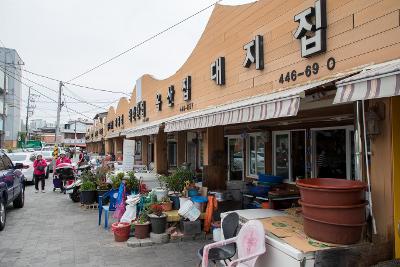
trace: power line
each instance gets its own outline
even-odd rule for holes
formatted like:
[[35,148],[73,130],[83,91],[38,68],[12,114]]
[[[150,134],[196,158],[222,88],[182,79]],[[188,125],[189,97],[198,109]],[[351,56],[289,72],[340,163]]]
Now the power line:
[[150,41],[172,29],[192,18],[205,11],[218,3],[222,1],[223,0],[218,0],[212,4],[191,15],[159,32],[144,40],[139,43],[120,53],[108,59],[97,65],[78,75],[74,77],[66,82],[68,83],[81,77],[91,72],[108,63],[118,58],[136,48],[141,46],[146,43]]
[[[40,95],[50,100],[55,103],[57,103],[59,102],[55,100],[42,93],[36,89],[32,87],[31,89],[38,93]],[[11,75],[5,70],[4,71],[4,72],[7,76],[12,78],[17,81],[29,88],[30,86],[15,77]],[[91,118],[82,113],[79,112],[75,110],[70,108],[70,110],[85,117],[89,119],[91,119]]]

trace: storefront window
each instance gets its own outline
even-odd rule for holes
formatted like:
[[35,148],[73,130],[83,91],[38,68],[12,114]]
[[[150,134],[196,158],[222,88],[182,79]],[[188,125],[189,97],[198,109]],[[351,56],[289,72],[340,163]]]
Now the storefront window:
[[176,167],[177,165],[177,142],[173,140],[168,140],[167,147],[168,167]]
[[256,176],[260,173],[265,173],[265,157],[264,142],[260,135],[250,135],[248,139],[248,151],[247,155],[248,161],[248,174],[251,176]]
[[244,140],[239,137],[228,137],[228,145],[229,167],[229,180],[239,180],[239,181],[243,180],[243,141]]
[[199,169],[203,169],[204,161],[204,144],[202,139],[199,139],[199,144],[198,142],[199,146],[198,148],[199,158],[198,156],[199,160]]
[[187,135],[187,147],[186,145],[187,151],[187,163],[190,164],[190,169],[195,170],[196,168],[196,148],[198,143],[197,134],[192,132],[188,132]]
[[135,143],[135,160],[140,161],[142,160],[142,142],[139,140],[138,139]]
[[286,179],[290,178],[289,177],[289,133],[285,133],[281,134],[276,134],[275,137],[275,175],[284,177]]

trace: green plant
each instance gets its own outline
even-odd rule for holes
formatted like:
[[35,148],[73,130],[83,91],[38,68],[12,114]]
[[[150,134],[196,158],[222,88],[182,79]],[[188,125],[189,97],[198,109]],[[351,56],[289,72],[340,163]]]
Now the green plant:
[[112,187],[114,189],[118,189],[122,181],[123,180],[116,175],[112,175],[110,178]]
[[87,180],[85,181],[83,181],[80,188],[81,191],[95,191],[96,189],[96,184],[94,182]]
[[167,188],[171,191],[178,193],[178,192],[182,192],[184,188],[187,181],[191,183],[193,182],[194,177],[194,173],[190,170],[182,168],[177,168],[175,172],[171,175],[167,177],[166,178],[166,182]]
[[148,222],[149,219],[148,214],[148,210],[144,209],[140,212],[138,219],[137,220],[138,225],[139,224],[146,224],[144,223]]
[[126,181],[126,189],[129,191],[138,191],[139,187],[139,181],[135,176],[133,171],[129,171],[127,174],[129,178]]
[[161,203],[167,202],[171,202],[170,198],[167,196],[165,196],[161,201]]
[[157,178],[159,185],[160,188],[165,188],[166,184],[167,177],[163,175],[158,175]]
[[80,178],[83,182],[88,181],[95,183],[96,183],[96,178],[94,174],[90,171],[87,171],[87,170],[83,172],[82,173],[80,177]]
[[121,182],[125,176],[125,173],[123,172],[118,172],[116,176],[118,177],[119,180],[120,178]]

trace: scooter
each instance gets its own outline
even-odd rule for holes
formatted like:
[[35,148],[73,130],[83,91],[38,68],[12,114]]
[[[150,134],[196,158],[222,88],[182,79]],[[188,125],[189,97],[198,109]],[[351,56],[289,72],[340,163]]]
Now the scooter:
[[92,168],[91,167],[90,165],[84,165],[77,168],[78,173],[77,175],[78,177],[74,182],[65,187],[65,191],[68,195],[69,194],[70,199],[74,202],[80,202],[80,187],[82,183],[82,181],[79,177],[83,171],[88,171]]
[[73,183],[69,185],[64,188],[66,193],[69,194],[70,199],[74,202],[80,202],[80,190],[79,190],[82,183],[82,180],[80,179],[78,179],[73,182]]

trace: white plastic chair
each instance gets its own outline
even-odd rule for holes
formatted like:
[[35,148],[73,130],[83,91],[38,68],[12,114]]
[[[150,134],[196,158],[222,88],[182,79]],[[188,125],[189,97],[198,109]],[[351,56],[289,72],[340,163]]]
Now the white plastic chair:
[[263,226],[261,222],[257,220],[252,220],[244,224],[236,237],[209,244],[204,247],[203,254],[202,267],[208,267],[208,254],[210,249],[232,243],[236,243],[237,249],[237,259],[229,262],[228,266],[250,267],[254,266],[259,256],[265,253],[266,250],[265,245],[265,235]]

